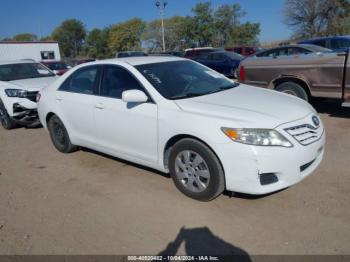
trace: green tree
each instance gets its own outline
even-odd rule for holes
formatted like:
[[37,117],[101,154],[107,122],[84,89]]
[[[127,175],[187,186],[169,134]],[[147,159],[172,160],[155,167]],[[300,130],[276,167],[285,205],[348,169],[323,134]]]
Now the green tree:
[[237,28],[240,32],[240,18],[246,14],[242,10],[240,4],[233,4],[231,5],[227,4],[225,5],[220,5],[214,13],[215,30],[215,35],[214,42],[216,46],[226,46],[236,41],[233,38],[237,38]]
[[52,41],[53,39],[51,35],[47,36],[45,36],[41,38],[40,37],[40,41]]
[[[174,16],[164,20],[165,34],[165,38],[166,50],[181,50],[190,44],[189,31],[188,29],[189,17]],[[154,20],[148,23],[142,38],[151,51],[157,50],[161,50],[162,48],[161,20]]]
[[203,2],[205,3],[200,2],[192,8],[192,12],[194,15],[192,19],[191,29],[192,35],[192,39],[199,44],[197,45],[203,46],[210,45],[212,41],[212,37],[214,36],[215,32],[215,26],[212,7],[210,2]]
[[294,38],[303,38],[333,34],[346,34],[350,33],[350,4],[349,0],[286,0],[285,5],[285,23],[294,30]]
[[58,42],[60,46],[61,51],[65,57],[76,57],[82,48],[86,34],[86,30],[84,25],[81,21],[74,19],[68,19],[70,20],[65,20],[62,24],[55,29],[52,34],[52,38]]
[[189,32],[189,36],[195,41],[197,45],[204,46],[209,45],[219,47],[223,47],[236,44],[256,44],[259,42],[257,38],[260,32],[260,23],[248,23],[241,24],[240,19],[245,16],[245,12],[241,8],[240,4],[227,4],[218,6],[216,10],[213,10],[210,2],[205,2],[203,3],[199,3],[191,10],[194,14],[192,21],[187,27],[187,31]]
[[125,22],[116,24],[111,26],[109,30],[108,44],[110,49],[113,53],[121,51],[136,50],[141,50],[141,36],[145,30],[146,24],[144,21],[138,18],[134,18]]
[[25,33],[21,33],[16,35],[15,35],[12,40],[17,41],[34,41],[38,40],[38,38],[35,34]]
[[232,32],[231,39],[231,45],[242,45],[247,44],[254,45],[258,45],[259,42],[258,37],[259,33],[260,35],[260,24],[258,23],[254,23],[246,22],[246,23],[236,26],[234,31]]
[[110,52],[108,45],[109,32],[109,28],[106,28],[102,30],[96,28],[89,32],[89,33],[86,38],[85,44],[86,50],[86,54],[90,57],[96,58],[100,58],[100,59],[109,57],[111,55]]

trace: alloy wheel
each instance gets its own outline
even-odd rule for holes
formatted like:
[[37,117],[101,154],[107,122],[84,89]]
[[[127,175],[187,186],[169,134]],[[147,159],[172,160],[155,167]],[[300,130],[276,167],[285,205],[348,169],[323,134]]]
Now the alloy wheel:
[[203,158],[197,153],[189,150],[181,151],[177,156],[175,160],[175,172],[176,176],[186,189],[197,193],[202,192],[208,187],[210,180],[210,172],[207,164]]

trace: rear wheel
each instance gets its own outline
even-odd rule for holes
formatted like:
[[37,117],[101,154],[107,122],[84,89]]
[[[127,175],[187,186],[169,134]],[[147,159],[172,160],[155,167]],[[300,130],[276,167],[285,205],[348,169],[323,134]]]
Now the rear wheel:
[[175,144],[170,154],[169,165],[171,175],[175,185],[182,193],[191,198],[202,201],[209,201],[221,194],[224,190],[225,185],[224,180],[224,172],[218,159],[214,153],[205,144],[193,139],[183,139]]
[[14,120],[9,116],[7,111],[2,101],[0,99],[0,118],[1,124],[3,127],[3,128],[8,130],[13,129],[17,127],[19,127],[18,126]]
[[284,93],[296,96],[306,101],[308,101],[308,95],[307,93],[302,86],[294,82],[286,82],[279,84],[276,88],[276,90]]
[[64,125],[60,119],[55,115],[49,119],[48,124],[48,128],[50,135],[52,141],[57,150],[63,153],[69,153],[73,152],[77,150],[77,147],[71,143],[68,133]]

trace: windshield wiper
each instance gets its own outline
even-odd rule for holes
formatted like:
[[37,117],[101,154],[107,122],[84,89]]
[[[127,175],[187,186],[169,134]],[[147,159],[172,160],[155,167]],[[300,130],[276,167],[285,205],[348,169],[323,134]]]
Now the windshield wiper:
[[174,96],[169,99],[179,99],[188,98],[204,95],[208,93],[187,93],[187,94],[175,96]]
[[219,89],[214,90],[204,93],[189,93],[182,95],[174,96],[169,99],[178,99],[189,98],[193,97],[206,95],[216,93],[222,91],[231,89],[238,86],[240,84],[236,82],[231,85],[221,86],[217,88]]

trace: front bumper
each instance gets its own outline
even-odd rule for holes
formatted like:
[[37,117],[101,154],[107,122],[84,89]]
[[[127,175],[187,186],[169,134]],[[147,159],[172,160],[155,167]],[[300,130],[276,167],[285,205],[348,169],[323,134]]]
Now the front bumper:
[[2,100],[9,116],[14,120],[17,124],[25,126],[34,127],[40,125],[40,121],[39,120],[37,111],[36,94],[38,92],[28,92],[28,98],[8,97]]
[[[321,162],[324,154],[325,138],[324,128],[321,123],[322,131],[318,140],[305,146],[292,138],[285,130],[285,125],[276,129],[291,141],[295,145],[291,148],[277,147],[255,146],[246,145],[233,142],[229,144],[221,145],[217,147],[216,151],[222,163],[225,173],[226,185],[226,189],[230,191],[259,195],[274,192],[291,186],[301,181],[315,171]],[[286,124],[289,126],[304,123],[304,119],[291,123]],[[265,180],[261,181],[264,176],[276,179]]]
[[13,114],[11,118],[18,124],[20,125],[32,127],[35,127],[40,125],[40,121],[38,115],[37,109],[33,109],[27,108],[18,103],[14,103],[16,104],[13,104]]

